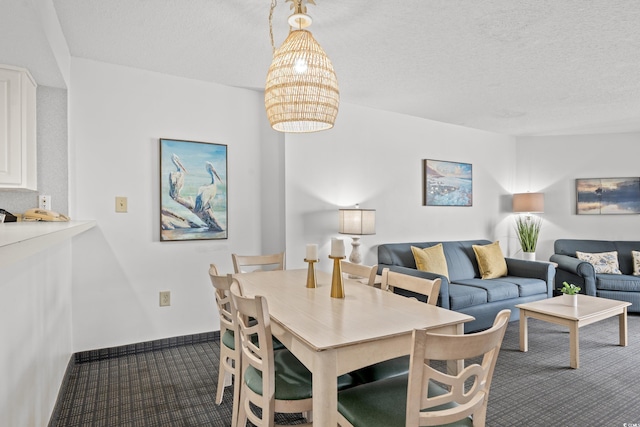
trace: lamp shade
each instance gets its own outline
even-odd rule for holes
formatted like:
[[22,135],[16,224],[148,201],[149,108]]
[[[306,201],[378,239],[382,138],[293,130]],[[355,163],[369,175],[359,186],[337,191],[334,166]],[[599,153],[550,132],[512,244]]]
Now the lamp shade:
[[366,235],[375,234],[375,209],[361,209],[357,208],[355,209],[339,209],[339,233],[353,235]]
[[520,213],[544,213],[544,193],[517,193],[513,195],[513,212]]
[[268,72],[265,90],[265,106],[268,118],[272,128],[278,131],[296,133],[321,131],[332,128],[338,112],[339,102],[339,92],[336,75],[331,62],[309,31],[300,29],[291,31],[281,47],[274,52],[273,60]]

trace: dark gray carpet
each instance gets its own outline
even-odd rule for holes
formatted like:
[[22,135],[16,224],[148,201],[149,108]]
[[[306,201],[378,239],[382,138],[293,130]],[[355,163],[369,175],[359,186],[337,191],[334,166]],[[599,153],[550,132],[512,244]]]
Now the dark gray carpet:
[[569,334],[567,328],[529,318],[529,350],[526,354],[519,351],[519,323],[514,321],[509,325],[495,372],[489,402],[487,426],[640,426],[640,368],[638,364],[640,349],[640,315],[628,315],[628,347],[619,347],[618,318],[608,319],[580,328],[580,368],[576,370],[569,368]]
[[[509,325],[495,372],[488,409],[487,425],[500,427],[521,426],[625,426],[640,425],[640,316],[629,315],[629,346],[618,347],[618,319],[609,319],[581,328],[580,353],[580,369],[569,369],[569,349],[568,332],[565,328],[533,319],[529,319],[529,353],[520,353],[518,321]],[[226,426],[230,426],[232,397],[230,388],[225,392],[223,404],[218,406],[214,404],[218,365],[219,342],[206,342],[97,361],[76,364],[71,367],[69,380],[61,393],[51,426]],[[301,422],[297,416],[281,416],[277,422],[284,423],[288,419]]]

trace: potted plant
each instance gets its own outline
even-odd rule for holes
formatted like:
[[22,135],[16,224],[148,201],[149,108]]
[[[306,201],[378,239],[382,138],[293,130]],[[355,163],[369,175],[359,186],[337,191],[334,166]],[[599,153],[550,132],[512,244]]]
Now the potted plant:
[[535,260],[535,253],[542,222],[541,218],[531,216],[530,214],[526,216],[518,216],[516,219],[516,231],[519,242],[524,255],[524,259]]
[[562,293],[564,298],[568,305],[573,306],[577,306],[577,296],[581,289],[581,288],[573,284],[569,284],[569,283],[565,281],[562,288],[557,289]]

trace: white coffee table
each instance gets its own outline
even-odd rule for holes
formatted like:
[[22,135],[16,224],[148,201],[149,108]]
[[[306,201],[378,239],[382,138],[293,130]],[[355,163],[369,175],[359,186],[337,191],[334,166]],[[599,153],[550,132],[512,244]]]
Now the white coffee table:
[[527,322],[528,318],[533,318],[556,324],[567,326],[570,332],[570,366],[576,370],[579,366],[579,328],[613,316],[619,316],[619,334],[620,346],[627,346],[627,307],[632,303],[583,295],[578,295],[578,302],[576,307],[565,304],[563,296],[527,303],[515,305],[520,309],[520,351],[528,352],[528,333]]

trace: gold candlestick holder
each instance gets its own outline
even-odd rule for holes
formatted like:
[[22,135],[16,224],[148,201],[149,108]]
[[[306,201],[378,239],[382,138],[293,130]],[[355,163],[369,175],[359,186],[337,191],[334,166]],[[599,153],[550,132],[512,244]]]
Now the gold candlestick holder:
[[329,255],[329,259],[333,259],[334,264],[333,267],[333,271],[331,287],[331,297],[336,298],[345,298],[343,280],[341,268],[341,260],[347,258],[344,256],[337,257]]
[[305,258],[305,260],[304,261],[308,263],[308,270],[306,287],[309,288],[316,288],[317,286],[315,270],[315,263],[319,261],[317,260],[309,260]]

